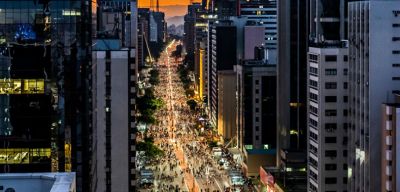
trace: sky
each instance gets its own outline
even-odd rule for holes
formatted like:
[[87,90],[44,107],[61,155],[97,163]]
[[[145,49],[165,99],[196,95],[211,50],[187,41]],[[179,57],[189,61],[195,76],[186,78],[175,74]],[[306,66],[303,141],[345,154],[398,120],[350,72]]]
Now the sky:
[[[166,16],[166,18],[168,18],[176,16],[182,16],[186,14],[187,10],[187,6],[190,2],[190,0],[159,0],[160,7],[160,11],[165,12]],[[140,7],[149,7],[150,3],[150,0],[138,0],[139,6]],[[201,0],[193,0],[193,2],[201,2]],[[154,9],[157,0],[153,0],[154,4]]]

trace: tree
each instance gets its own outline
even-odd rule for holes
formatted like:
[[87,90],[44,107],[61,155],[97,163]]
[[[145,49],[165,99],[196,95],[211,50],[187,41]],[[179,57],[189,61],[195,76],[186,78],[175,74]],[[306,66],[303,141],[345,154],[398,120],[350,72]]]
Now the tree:
[[146,137],[145,136],[144,141],[141,141],[136,144],[137,150],[138,151],[144,151],[144,155],[146,158],[151,160],[159,157],[164,155],[164,152],[160,149],[154,144],[154,138],[150,137]]
[[181,44],[180,44],[176,46],[176,48],[171,54],[172,57],[179,58],[181,57],[183,48]]
[[148,73],[150,74],[149,83],[153,85],[158,85],[160,80],[159,79],[159,71],[157,69],[153,69]]
[[155,97],[153,89],[146,89],[145,91],[145,95],[142,96],[137,98],[137,104],[136,106],[138,111],[140,112],[140,116],[138,117],[138,121],[141,122],[148,124],[155,124],[157,121],[154,116],[155,111],[158,110],[164,106],[165,104],[163,100]]
[[191,99],[187,101],[187,105],[189,106],[191,110],[195,110],[197,106],[197,102],[195,100]]

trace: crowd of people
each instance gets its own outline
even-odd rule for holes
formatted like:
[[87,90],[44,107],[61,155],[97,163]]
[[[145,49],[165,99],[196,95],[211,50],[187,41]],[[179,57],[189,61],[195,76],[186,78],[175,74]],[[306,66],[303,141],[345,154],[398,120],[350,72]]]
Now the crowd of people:
[[160,76],[160,84],[154,88],[155,95],[163,100],[165,104],[163,108],[156,112],[157,123],[153,125],[149,126],[148,130],[145,132],[146,136],[154,138],[155,144],[164,151],[164,156],[147,167],[155,172],[155,182],[154,187],[149,191],[178,191],[221,192],[226,188],[225,184],[227,183],[228,177],[224,171],[219,170],[219,166],[213,158],[211,150],[204,137],[200,136],[200,132],[197,125],[199,120],[200,114],[198,111],[190,109],[186,102],[188,99],[185,94],[182,83],[179,79],[177,72],[177,65],[172,62],[168,65],[169,62],[165,56],[160,58],[162,62],[158,68]]

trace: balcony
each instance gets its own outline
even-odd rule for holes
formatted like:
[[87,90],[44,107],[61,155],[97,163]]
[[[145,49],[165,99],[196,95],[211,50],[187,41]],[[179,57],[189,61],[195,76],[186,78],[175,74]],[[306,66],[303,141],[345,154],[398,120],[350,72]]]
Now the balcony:
[[388,161],[392,161],[392,151],[390,150],[386,150],[386,160]]
[[386,130],[391,131],[389,130],[393,130],[392,129],[391,121],[386,121]]
[[388,165],[386,167],[386,175],[388,176],[392,176],[392,166]]
[[392,191],[392,185],[391,181],[386,181],[386,190],[388,191]]
[[390,147],[393,143],[393,141],[391,140],[393,140],[392,137],[393,136],[386,136],[386,145],[390,145]]

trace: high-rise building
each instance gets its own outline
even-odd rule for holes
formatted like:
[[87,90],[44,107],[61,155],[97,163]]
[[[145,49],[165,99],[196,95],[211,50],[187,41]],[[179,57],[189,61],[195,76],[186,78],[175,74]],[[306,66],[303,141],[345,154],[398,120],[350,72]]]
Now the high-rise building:
[[137,34],[129,31],[137,31],[137,2],[129,0],[122,1],[100,1],[99,14],[109,19],[102,19],[98,24],[100,29],[105,29],[106,33],[99,34],[93,48],[92,55],[93,64],[92,71],[92,88],[93,92],[92,96],[93,106],[92,119],[93,131],[92,136],[93,140],[92,144],[91,183],[89,191],[136,191],[136,165],[135,160],[136,154],[135,145],[136,139],[135,106],[137,74],[138,68],[136,58],[136,44]]
[[158,27],[159,27],[157,23],[153,13],[155,12],[151,12],[149,18],[149,29],[150,27],[149,36],[149,41],[152,42],[158,42],[158,30],[159,32]]
[[135,49],[126,48],[122,48],[119,39],[98,39],[96,46],[93,51],[93,105],[94,111],[93,115],[94,139],[93,148],[96,149],[94,155],[94,170],[92,187],[92,191],[135,191],[135,181],[136,173],[135,158],[136,154],[135,145],[135,123],[134,104],[136,96],[135,88],[137,75],[135,73],[136,69],[135,60]]
[[152,12],[152,14],[154,18],[157,25],[157,42],[165,42],[166,35],[166,31],[165,24],[166,24],[165,17],[165,13],[161,12]]
[[400,97],[399,93],[395,93],[396,98],[394,103],[384,103],[381,110],[382,116],[381,128],[382,134],[382,150],[381,157],[382,161],[380,178],[381,176],[381,187],[380,191],[400,191],[400,180],[399,176],[400,172],[398,168],[399,161],[400,157],[397,150],[399,146],[400,140],[399,130],[400,120]]
[[[278,3],[278,51],[277,74],[277,103],[278,146],[278,150],[287,149],[305,151],[306,147],[306,134],[307,130],[306,105],[307,95],[306,97],[307,87],[306,89],[307,81],[306,69],[307,62],[306,58],[308,33],[307,26],[307,1],[287,0],[280,0]],[[277,156],[278,163],[281,157]]]
[[257,175],[259,172],[259,167],[264,165],[273,166],[276,164],[276,65],[269,65],[264,63],[263,60],[244,60],[241,64],[236,66],[237,80],[237,128],[238,146],[244,154],[245,163],[244,164],[247,175]]
[[91,1],[72,0],[42,1],[21,0],[21,1],[6,0],[0,2],[0,61],[2,85],[2,93],[0,97],[1,115],[3,120],[0,133],[2,141],[0,145],[2,156],[14,156],[13,161],[0,161],[0,172],[20,172],[77,171],[76,180],[78,191],[87,191],[89,173],[90,135],[90,97],[89,76],[91,66],[90,48],[92,35],[91,31],[92,27]]
[[390,103],[394,102],[393,92],[397,92],[399,89],[400,71],[398,70],[400,57],[399,35],[400,31],[399,19],[400,1],[363,1],[349,3],[348,19],[349,23],[348,31],[349,43],[349,114],[350,118],[349,131],[349,165],[349,187],[348,191],[381,191],[381,179],[377,178],[381,173],[382,135],[381,125],[382,121],[381,108],[381,103]]
[[342,48],[334,46],[332,47],[310,47],[308,54],[308,104],[308,116],[309,120],[308,125],[308,168],[308,191],[329,191],[334,190],[343,191],[347,190],[347,157],[348,153],[347,149],[348,109],[348,84],[347,77],[348,63],[347,59],[348,51],[347,47]]
[[209,97],[210,119],[212,124],[216,125],[217,121],[218,107],[218,71],[223,70],[233,70],[233,66],[237,64],[236,59],[237,55],[236,54],[236,41],[237,35],[236,26],[232,26],[232,21],[220,21],[212,26],[212,30],[211,32],[212,36],[211,45],[211,65],[209,69],[210,73],[208,77],[209,93]]
[[250,1],[245,1],[241,3],[240,8],[240,16],[246,16],[248,21],[251,21],[259,24],[264,27],[264,34],[260,36],[264,39],[264,45],[267,50],[268,54],[267,62],[270,64],[277,64],[277,4],[276,0],[267,0],[269,1],[261,0],[252,0]]
[[138,8],[138,34],[137,45],[136,47],[137,53],[136,57],[138,62],[137,63],[139,67],[143,67],[145,64],[146,58],[149,54],[148,44],[149,40],[149,23],[150,9],[148,8]]
[[184,46],[186,51],[188,55],[194,55],[195,47],[195,25],[197,14],[197,13],[201,8],[201,4],[199,3],[194,3],[188,6],[188,11],[184,18]]
[[308,134],[307,138],[308,144],[308,164],[307,168],[308,174],[308,191],[330,191],[334,190],[347,191],[347,160],[348,152],[347,148],[348,108],[348,49],[346,41],[345,15],[347,4],[347,0],[336,1],[320,0],[310,0],[310,16],[309,20],[310,38],[307,61],[308,77],[307,91],[308,99],[307,104]]
[[236,102],[236,74],[234,70],[224,70],[218,72],[218,117],[217,127],[218,133],[222,138],[225,144],[229,142],[236,137],[236,105],[233,104]]

